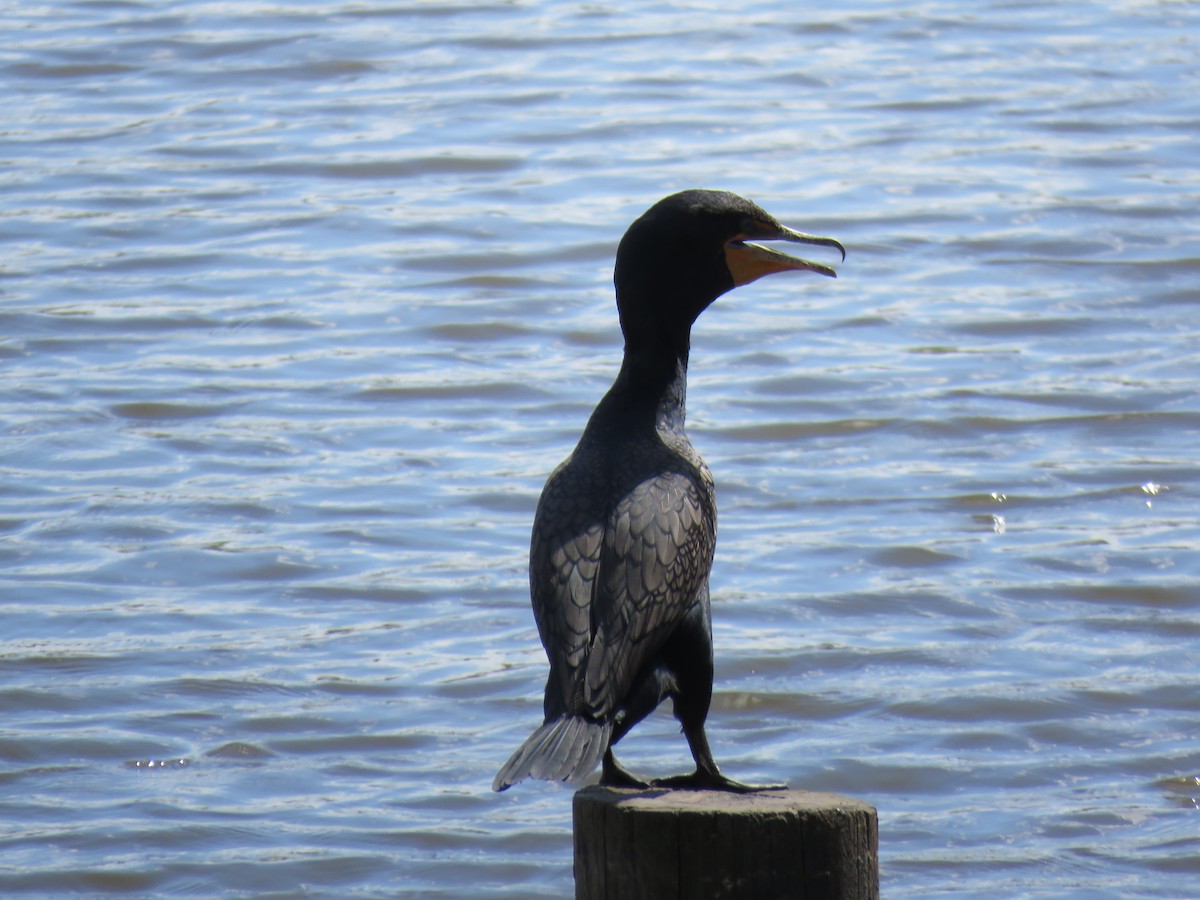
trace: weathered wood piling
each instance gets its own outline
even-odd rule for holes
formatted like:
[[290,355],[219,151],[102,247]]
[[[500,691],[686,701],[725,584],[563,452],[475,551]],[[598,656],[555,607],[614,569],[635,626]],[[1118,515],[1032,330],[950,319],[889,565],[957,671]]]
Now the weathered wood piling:
[[573,807],[576,900],[699,900],[803,898],[807,900],[875,900],[879,897],[877,812],[870,804],[835,794],[785,790],[740,794],[725,792],[654,789],[636,790],[590,786],[575,793]]

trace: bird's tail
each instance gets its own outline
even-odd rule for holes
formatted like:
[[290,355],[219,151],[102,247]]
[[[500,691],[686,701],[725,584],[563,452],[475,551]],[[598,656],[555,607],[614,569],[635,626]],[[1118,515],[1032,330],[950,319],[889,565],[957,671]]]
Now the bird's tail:
[[564,715],[545,723],[534,732],[511,757],[495,777],[492,787],[494,791],[502,791],[527,777],[555,781],[573,781],[583,778],[593,770],[607,748],[613,724],[575,715]]

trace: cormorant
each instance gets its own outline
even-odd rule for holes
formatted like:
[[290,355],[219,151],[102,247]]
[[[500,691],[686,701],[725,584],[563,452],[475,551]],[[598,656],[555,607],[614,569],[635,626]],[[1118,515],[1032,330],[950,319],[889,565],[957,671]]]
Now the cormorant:
[[661,199],[631,225],[618,246],[614,276],[617,306],[625,344],[623,363],[613,386],[596,407],[573,453],[551,473],[538,503],[532,531],[529,573],[533,611],[551,667],[544,694],[544,721],[498,772],[492,789],[500,791],[523,779],[576,780],[588,775],[602,758],[602,784],[649,786],[619,765],[611,747],[669,696],[697,767],[693,774],[652,781],[655,786],[701,787],[741,791],[756,789],[723,776],[713,758],[704,729],[712,692],[713,658],[708,580],[715,547],[716,509],[712,474],[684,434],[685,396],[691,326],[716,297],[765,275],[786,270],[807,270],[836,278],[833,268],[783,254],[750,241],[777,240],[824,245],[846,252],[837,240],[794,232],[749,201],[726,191],[689,190]]

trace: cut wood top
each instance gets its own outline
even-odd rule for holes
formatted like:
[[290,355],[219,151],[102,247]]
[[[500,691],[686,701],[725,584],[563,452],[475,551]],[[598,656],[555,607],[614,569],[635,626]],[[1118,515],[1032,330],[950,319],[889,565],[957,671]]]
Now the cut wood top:
[[787,789],[783,790],[768,790],[742,794],[724,791],[671,789],[667,788],[632,789],[594,785],[580,789],[577,795],[580,800],[601,804],[613,804],[646,812],[758,814],[777,814],[842,810],[847,811],[874,812],[874,808],[866,802],[835,793]]

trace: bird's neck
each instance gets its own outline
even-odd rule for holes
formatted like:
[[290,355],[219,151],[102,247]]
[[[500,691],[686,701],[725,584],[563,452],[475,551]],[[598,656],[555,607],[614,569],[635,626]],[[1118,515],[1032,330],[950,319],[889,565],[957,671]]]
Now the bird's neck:
[[609,394],[622,407],[647,423],[651,421],[657,430],[683,431],[685,417],[686,389],[690,334],[683,334],[651,341],[627,340],[621,369]]

